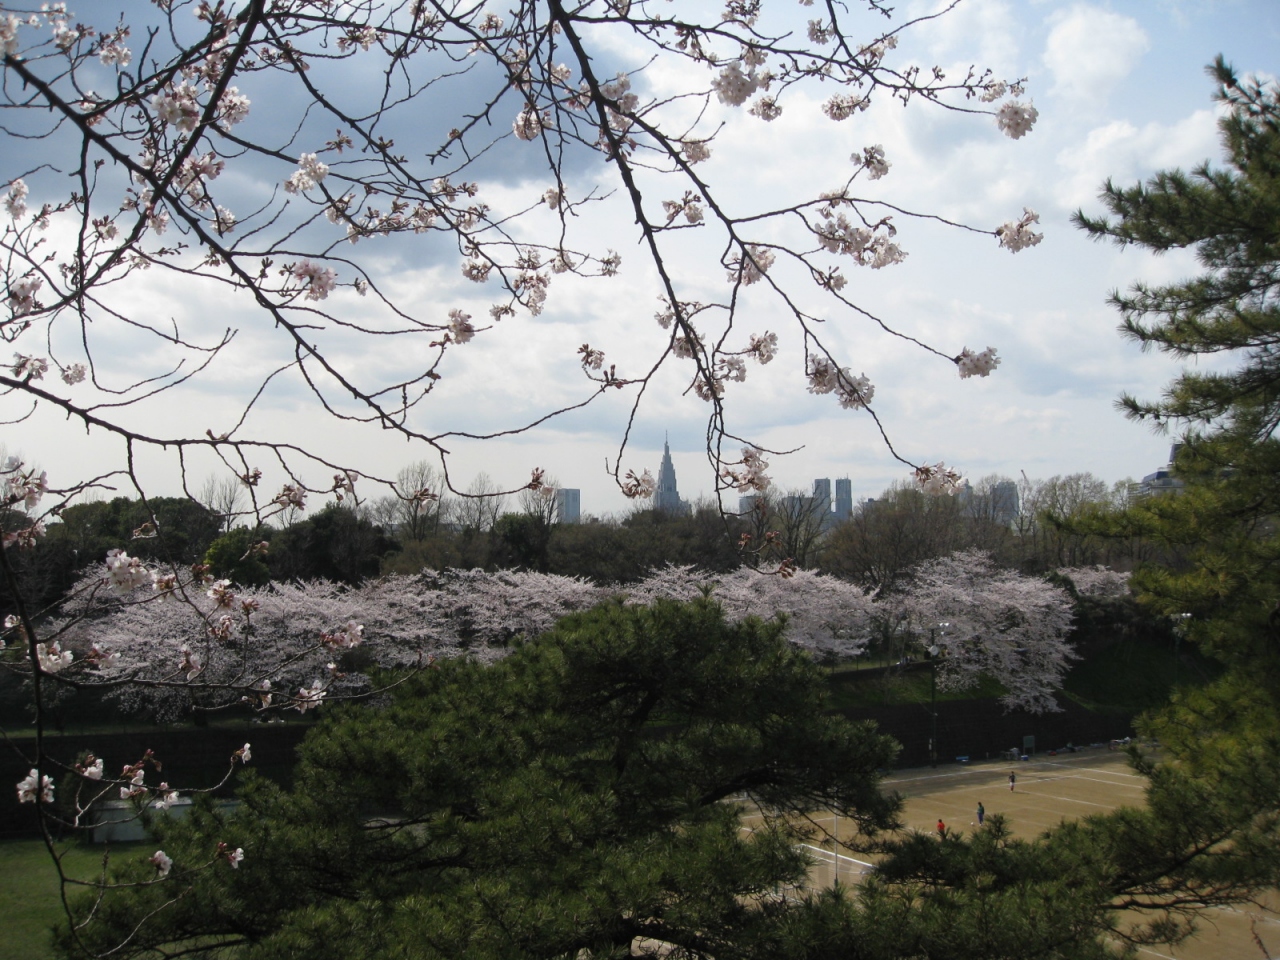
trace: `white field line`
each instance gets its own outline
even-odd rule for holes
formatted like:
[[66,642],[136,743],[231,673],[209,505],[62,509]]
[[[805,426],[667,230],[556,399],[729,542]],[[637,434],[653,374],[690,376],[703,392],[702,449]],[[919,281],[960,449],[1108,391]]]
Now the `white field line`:
[[[968,776],[985,775],[999,779],[1005,779],[1004,770],[1010,768],[998,763],[984,763],[980,765],[946,773],[931,773],[914,776],[887,778],[881,782],[887,785],[892,784],[907,783]],[[1146,779],[1139,775],[1088,767],[1075,767],[1071,761],[1053,760],[1019,762],[1017,766],[1012,768],[1014,772],[1019,774],[1042,767],[1064,767],[1068,769],[1078,769],[1136,779]]]
[[1117,783],[1093,777],[1085,777],[1072,774],[1064,774],[1059,776],[1044,776],[1027,780],[1026,784],[1034,784],[1061,781],[1084,781],[1101,783],[1117,789],[1144,789],[1137,784]]
[[874,868],[874,864],[828,850],[806,843],[801,843],[800,847],[814,852],[819,854],[823,857],[846,861],[860,865],[867,868]]
[[1118,805],[1112,804],[1102,804],[1094,802],[1072,798],[1064,797],[1041,793],[1035,793],[1027,791],[1024,795],[1035,797],[1042,797],[1062,801],[1093,806],[1108,810],[1116,809]]
[[1104,774],[1114,776],[1121,776],[1134,779],[1145,780],[1146,778],[1140,775],[1099,768],[1083,767],[1076,768],[1072,767],[1068,764],[1054,761],[1045,761],[1044,765],[1069,767],[1071,769],[1079,769],[1084,771]]
[[[1091,777],[1080,777],[1067,774],[1059,776],[1043,776],[1019,780],[1019,787],[1025,787],[1048,782],[1076,780],[1100,783],[1115,789],[1125,789],[1142,790],[1137,784],[1118,783]],[[967,792],[971,793],[990,790],[1005,787],[1005,782],[981,784],[954,788],[951,792],[956,793]],[[914,795],[907,793],[908,798],[922,799],[926,796],[936,795]]]

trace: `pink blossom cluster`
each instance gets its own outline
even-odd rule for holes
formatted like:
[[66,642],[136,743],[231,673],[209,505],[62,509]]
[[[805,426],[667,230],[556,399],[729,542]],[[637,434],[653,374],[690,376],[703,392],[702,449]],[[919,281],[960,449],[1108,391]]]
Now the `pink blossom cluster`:
[[883,147],[879,144],[864,148],[861,155],[854,153],[850,159],[859,164],[867,171],[869,179],[878,180],[886,176],[892,164],[886,160]]
[[44,494],[48,492],[47,475],[46,470],[36,474],[34,468],[24,470],[25,463],[16,457],[9,457],[0,471],[0,475],[7,490],[7,499],[9,504],[22,503],[25,510],[32,510],[38,505]]
[[754,491],[762,492],[768,489],[772,480],[765,472],[770,464],[762,457],[762,451],[755,447],[743,447],[741,461],[721,468],[721,477],[734,489],[740,492]]
[[513,132],[518,139],[528,141],[536,139],[550,124],[550,117],[548,113],[538,111],[535,107],[527,106],[516,118],[513,124]]
[[914,472],[914,478],[917,485],[922,492],[929,495],[941,495],[954,496],[960,489],[961,477],[959,473],[946,467],[944,463],[939,462],[931,466],[924,465],[917,468]]
[[775,262],[775,254],[766,247],[749,243],[741,254],[730,261],[727,276],[730,282],[751,285],[761,280]]
[[831,120],[840,121],[847,119],[858,112],[865,111],[870,105],[870,98],[856,93],[837,93],[828,99],[823,106],[823,111]]
[[721,103],[733,106],[740,106],[758,89],[768,90],[772,77],[767,73],[759,74],[753,69],[744,74],[741,64],[735,60],[724,65],[712,82],[712,89],[716,94]]
[[1035,232],[1031,229],[1032,225],[1039,222],[1039,215],[1034,211],[1028,208],[1024,208],[1024,216],[1018,220],[1007,222],[1000,227],[996,231],[1000,246],[1005,247],[1015,254],[1025,248],[1039,244],[1043,238],[1043,234]]
[[4,201],[5,209],[13,219],[20,220],[27,212],[26,198],[29,193],[28,187],[23,179],[17,178],[10,183]]
[[18,782],[17,788],[18,802],[23,803],[35,803],[38,795],[41,803],[52,803],[54,799],[54,781],[50,776],[46,775],[41,776],[36,768],[32,768],[26,778]]
[[996,348],[990,347],[976,353],[965,346],[956,361],[960,378],[969,378],[974,376],[987,377],[999,365],[1000,361],[996,354]]
[[997,113],[997,124],[1000,130],[1012,139],[1019,139],[1029,132],[1038,117],[1038,111],[1033,105],[1011,100],[1001,105]]
[[621,488],[624,495],[631,499],[639,499],[652,497],[657,488],[657,482],[649,470],[645,469],[641,475],[637,476],[634,472],[629,470],[622,484]]
[[284,186],[286,192],[293,194],[301,193],[313,188],[323,181],[329,172],[328,166],[319,160],[315,153],[305,153],[300,156],[298,169],[289,177]]
[[42,671],[49,673],[57,673],[73,664],[74,656],[70,650],[62,650],[57,640],[51,643],[37,643],[36,648],[37,661]]
[[902,262],[908,255],[892,239],[896,234],[896,229],[885,220],[873,227],[855,226],[844,213],[835,214],[831,204],[819,211],[823,220],[813,228],[823,248],[829,252],[851,257],[860,265],[876,269]]
[[140,558],[128,556],[124,550],[119,548],[108,551],[106,560],[107,582],[117,594],[126,594],[141,586],[152,582],[152,574]]
[[48,370],[48,361],[42,358],[15,353],[15,358],[10,370],[14,377],[33,381],[42,379]]
[[808,365],[809,392],[815,394],[836,394],[842,407],[846,409],[855,409],[868,406],[873,398],[875,391],[874,386],[865,375],[853,376],[848,368],[838,368],[830,359],[819,357],[810,357]]
[[337,275],[335,271],[313,262],[308,259],[304,259],[293,267],[291,272],[294,278],[303,284],[303,291],[307,300],[317,301],[326,299],[336,286]]
[[36,298],[36,294],[43,283],[43,279],[34,273],[10,282],[9,289],[8,303],[13,312],[15,318],[24,316],[37,310],[41,306]]
[[11,56],[18,53],[20,43],[18,33],[20,27],[24,25],[24,21],[11,14],[0,16],[0,56],[6,55]]

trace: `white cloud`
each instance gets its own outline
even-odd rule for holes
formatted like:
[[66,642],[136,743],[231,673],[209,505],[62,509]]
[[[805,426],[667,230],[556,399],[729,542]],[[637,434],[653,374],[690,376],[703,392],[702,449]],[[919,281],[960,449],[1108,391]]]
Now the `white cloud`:
[[1125,184],[1149,175],[1156,170],[1178,167],[1187,168],[1220,154],[1215,112],[1207,109],[1197,111],[1171,125],[1153,122],[1138,128],[1127,120],[1117,119],[1089,131],[1081,144],[1063,149],[1057,156],[1057,164],[1063,171],[1055,197],[1062,208],[1071,209],[1091,205],[1108,176],[1118,184]]
[[1148,37],[1136,20],[1096,7],[1080,4],[1063,13],[1057,13],[1049,21],[1054,25],[1047,38],[1043,61],[1054,77],[1053,94],[1076,100],[1097,102],[1104,99],[1131,71],[1150,46]]

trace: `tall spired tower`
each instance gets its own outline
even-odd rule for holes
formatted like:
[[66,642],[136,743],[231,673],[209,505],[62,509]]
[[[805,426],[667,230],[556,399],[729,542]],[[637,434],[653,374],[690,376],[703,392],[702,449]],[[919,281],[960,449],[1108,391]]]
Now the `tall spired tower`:
[[669,443],[664,438],[664,451],[658,475],[657,487],[652,499],[653,508],[674,514],[680,514],[686,512],[686,506],[679,497],[675,472],[669,449]]

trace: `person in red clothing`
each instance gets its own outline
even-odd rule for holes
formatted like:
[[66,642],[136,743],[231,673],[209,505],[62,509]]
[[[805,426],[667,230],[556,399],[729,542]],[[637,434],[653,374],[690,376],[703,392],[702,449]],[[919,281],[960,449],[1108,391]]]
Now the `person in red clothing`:
[[946,826],[943,820],[940,818],[937,823],[937,827],[936,827],[940,840],[946,838]]
[[1016,780],[1016,772],[1010,772],[1008,779],[1010,792],[1014,792]]

